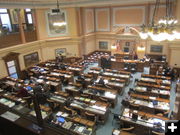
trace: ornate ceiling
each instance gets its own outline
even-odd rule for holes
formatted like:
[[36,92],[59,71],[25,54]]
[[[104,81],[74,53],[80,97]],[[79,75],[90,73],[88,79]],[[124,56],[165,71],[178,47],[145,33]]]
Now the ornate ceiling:
[[[155,0],[59,0],[60,6],[61,7],[80,7],[97,6],[105,6],[114,5],[118,4],[118,5],[135,4],[140,4],[144,3],[155,2]],[[5,7],[3,8],[20,7],[38,8],[42,7],[49,8],[56,6],[57,0],[0,0],[0,8]],[[163,1],[165,0],[161,0]]]

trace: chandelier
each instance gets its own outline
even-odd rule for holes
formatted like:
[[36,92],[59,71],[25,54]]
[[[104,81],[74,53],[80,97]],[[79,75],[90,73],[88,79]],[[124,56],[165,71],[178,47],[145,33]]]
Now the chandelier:
[[141,38],[142,39],[146,39],[150,37],[152,40],[157,41],[166,41],[164,40],[172,41],[176,39],[180,39],[180,34],[177,30],[178,24],[177,26],[178,21],[174,18],[172,14],[173,2],[175,0],[166,0],[166,16],[162,18],[155,24],[155,23],[154,19],[158,9],[159,8],[160,0],[156,0],[156,4],[154,10],[152,19],[150,24],[146,26],[143,23],[141,32],[139,34]]

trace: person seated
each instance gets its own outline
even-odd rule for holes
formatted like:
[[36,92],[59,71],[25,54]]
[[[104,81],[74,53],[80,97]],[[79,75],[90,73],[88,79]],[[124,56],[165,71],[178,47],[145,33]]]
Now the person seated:
[[138,56],[136,52],[134,55],[134,60],[137,60],[138,58]]
[[65,77],[63,84],[65,86],[67,86],[69,84],[69,80],[66,78]]
[[60,65],[60,69],[62,70],[66,70],[66,66],[62,63]]
[[98,82],[98,85],[101,86],[105,86],[104,78],[102,77],[101,76]]
[[21,98],[24,97],[28,97],[29,95],[27,91],[24,87],[21,86],[19,89],[19,90],[16,95],[16,96]]
[[82,80],[83,82],[84,78],[82,75],[80,75],[76,78],[81,81]]

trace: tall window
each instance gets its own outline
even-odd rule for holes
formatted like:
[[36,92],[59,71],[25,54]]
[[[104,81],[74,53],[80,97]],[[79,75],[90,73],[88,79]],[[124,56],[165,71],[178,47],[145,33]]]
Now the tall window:
[[12,61],[8,61],[7,63],[8,73],[9,71],[9,76],[14,78],[18,78],[16,67],[15,62],[13,59]]
[[6,9],[0,9],[0,16],[1,24],[0,25],[2,25],[2,29],[5,31],[12,31],[11,23],[10,18],[8,12],[8,10]]
[[25,13],[28,25],[29,24],[33,24],[32,14],[32,10],[30,9],[25,9]]

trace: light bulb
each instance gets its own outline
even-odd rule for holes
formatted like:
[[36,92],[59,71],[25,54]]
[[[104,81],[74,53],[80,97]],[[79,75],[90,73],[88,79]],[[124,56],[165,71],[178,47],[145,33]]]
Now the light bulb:
[[173,31],[173,33],[176,39],[180,39],[180,33],[176,31]]
[[167,39],[168,41],[172,41],[175,40],[176,36],[175,38],[174,34],[168,34]]
[[157,41],[159,42],[164,40],[160,34],[152,34],[151,37],[152,40]]
[[139,34],[142,40],[143,39],[147,39],[148,38],[148,34],[143,32],[140,32]]
[[175,19],[174,24],[177,24],[178,22],[178,20],[176,20]]

